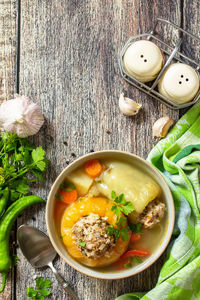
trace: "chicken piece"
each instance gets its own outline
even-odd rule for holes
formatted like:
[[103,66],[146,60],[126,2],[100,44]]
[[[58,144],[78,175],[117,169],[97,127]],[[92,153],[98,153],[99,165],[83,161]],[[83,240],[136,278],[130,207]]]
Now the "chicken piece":
[[161,221],[164,216],[166,208],[165,204],[157,199],[156,199],[152,201],[145,207],[145,208],[141,215],[139,217],[139,222],[143,224],[144,228],[151,228],[155,225]]

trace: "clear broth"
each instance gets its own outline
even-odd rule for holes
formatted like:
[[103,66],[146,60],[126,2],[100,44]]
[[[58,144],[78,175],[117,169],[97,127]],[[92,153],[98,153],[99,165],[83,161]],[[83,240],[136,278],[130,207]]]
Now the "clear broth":
[[[141,239],[137,242],[134,243],[134,244],[130,242],[129,245],[128,250],[147,249],[151,252],[151,255],[158,249],[162,242],[165,236],[167,228],[167,210],[163,219],[162,219],[160,223],[156,224],[153,228],[149,229],[146,229],[142,228],[142,230]],[[60,205],[60,200],[56,199],[55,198],[54,215],[54,220],[56,228],[61,239],[62,239],[60,227],[61,227],[61,222],[62,216],[65,210],[68,206],[67,204],[61,208]],[[115,263],[105,267],[92,268],[98,270],[102,272],[116,272],[120,271],[116,268],[116,263]],[[139,168],[139,166],[132,163],[132,162],[128,160],[124,160],[125,163],[130,163],[131,162],[131,165],[135,168],[139,170],[143,173],[145,177],[149,177],[149,182],[154,182],[156,181],[151,178],[150,174],[147,174],[146,170],[142,168]],[[108,160],[106,159],[99,159],[100,163],[104,165],[104,163]],[[149,258],[149,256],[143,256],[142,258],[142,262],[143,262]],[[162,194],[161,194],[160,198],[159,196],[160,201],[164,202]],[[137,263],[133,261],[133,267],[137,265]],[[83,169],[83,165],[77,169],[78,170],[79,169]],[[120,158],[119,162],[123,162],[123,159]],[[98,195],[104,197],[106,196],[102,194],[101,194]],[[70,175],[69,173],[68,177],[69,179]],[[73,257],[71,258],[75,260]]]

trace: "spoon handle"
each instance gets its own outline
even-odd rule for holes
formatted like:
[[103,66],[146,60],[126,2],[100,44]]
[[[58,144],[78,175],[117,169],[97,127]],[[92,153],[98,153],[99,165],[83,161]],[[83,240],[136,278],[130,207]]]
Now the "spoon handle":
[[51,261],[48,265],[50,267],[54,274],[58,282],[66,292],[70,295],[73,300],[79,300],[79,298],[78,297],[70,286],[65,280],[57,271],[54,267]]

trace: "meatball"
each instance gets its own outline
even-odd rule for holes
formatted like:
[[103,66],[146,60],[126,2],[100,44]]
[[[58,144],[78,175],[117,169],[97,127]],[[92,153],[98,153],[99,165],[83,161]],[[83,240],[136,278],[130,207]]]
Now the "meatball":
[[89,258],[95,259],[102,256],[106,256],[106,252],[113,246],[115,245],[115,240],[114,236],[107,236],[107,228],[109,227],[109,223],[106,221],[107,217],[101,217],[96,214],[90,213],[89,215],[81,218],[73,225],[72,232],[74,233],[75,237],[76,244],[80,251]]
[[148,204],[142,213],[139,217],[139,222],[143,224],[144,228],[150,228],[159,223],[164,216],[166,208],[165,204],[156,199],[155,199]]

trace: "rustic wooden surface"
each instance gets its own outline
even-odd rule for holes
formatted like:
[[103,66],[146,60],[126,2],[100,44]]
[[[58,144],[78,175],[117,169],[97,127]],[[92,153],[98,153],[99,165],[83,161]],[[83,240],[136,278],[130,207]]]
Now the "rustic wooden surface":
[[[12,0],[5,0],[0,2],[0,103],[6,100],[11,98],[16,91],[17,85],[17,23],[17,5],[16,1]],[[10,299],[14,299],[15,277],[15,270],[13,269],[9,274],[7,284],[4,293],[0,295],[0,299],[5,300]],[[14,238],[14,233],[12,233],[12,238]]]
[[[152,138],[152,125],[157,118],[164,115],[169,115],[177,120],[182,112],[174,111],[161,104],[140,92],[122,80],[119,73],[117,57],[121,47],[130,36],[150,30],[158,16],[168,19],[199,35],[200,8],[199,1],[179,0],[156,0],[152,1],[138,0],[131,1],[127,0],[41,0],[24,1],[5,0],[0,2],[0,28],[1,32],[0,43],[0,102],[9,98],[16,92],[27,95],[39,103],[46,118],[46,122],[39,134],[34,138],[35,144],[41,144],[46,149],[48,157],[51,161],[51,165],[46,175],[46,182],[33,188],[33,191],[46,199],[50,188],[57,175],[68,164],[78,157],[89,152],[104,149],[118,149],[132,152],[146,159],[148,153],[156,142]],[[123,293],[134,291],[147,291],[155,285],[159,272],[164,260],[164,255],[147,270],[132,278],[114,281],[106,281],[87,277],[77,272],[67,265],[59,258],[55,261],[55,265],[60,271],[71,283],[82,300],[111,300]],[[70,299],[58,286],[50,270],[46,269],[35,271],[24,259],[18,248],[17,253],[20,259],[18,266],[11,274],[7,283],[7,288],[4,294],[0,295],[0,299],[25,299],[26,287],[34,285],[34,276],[42,275],[49,278],[53,281],[53,292],[50,299]],[[123,89],[128,95],[143,104],[143,108],[139,114],[132,118],[123,116],[118,110],[118,96]],[[25,211],[17,222],[17,226],[24,223],[32,225],[46,231],[44,206],[38,206]],[[164,35],[166,40],[174,44],[178,36],[177,31],[172,31],[167,27],[163,27],[159,30]],[[191,41],[184,39],[185,43],[182,48],[188,54],[196,55],[199,60],[199,46],[192,42],[192,52],[189,46]],[[106,129],[110,129],[110,134],[106,133]]]

